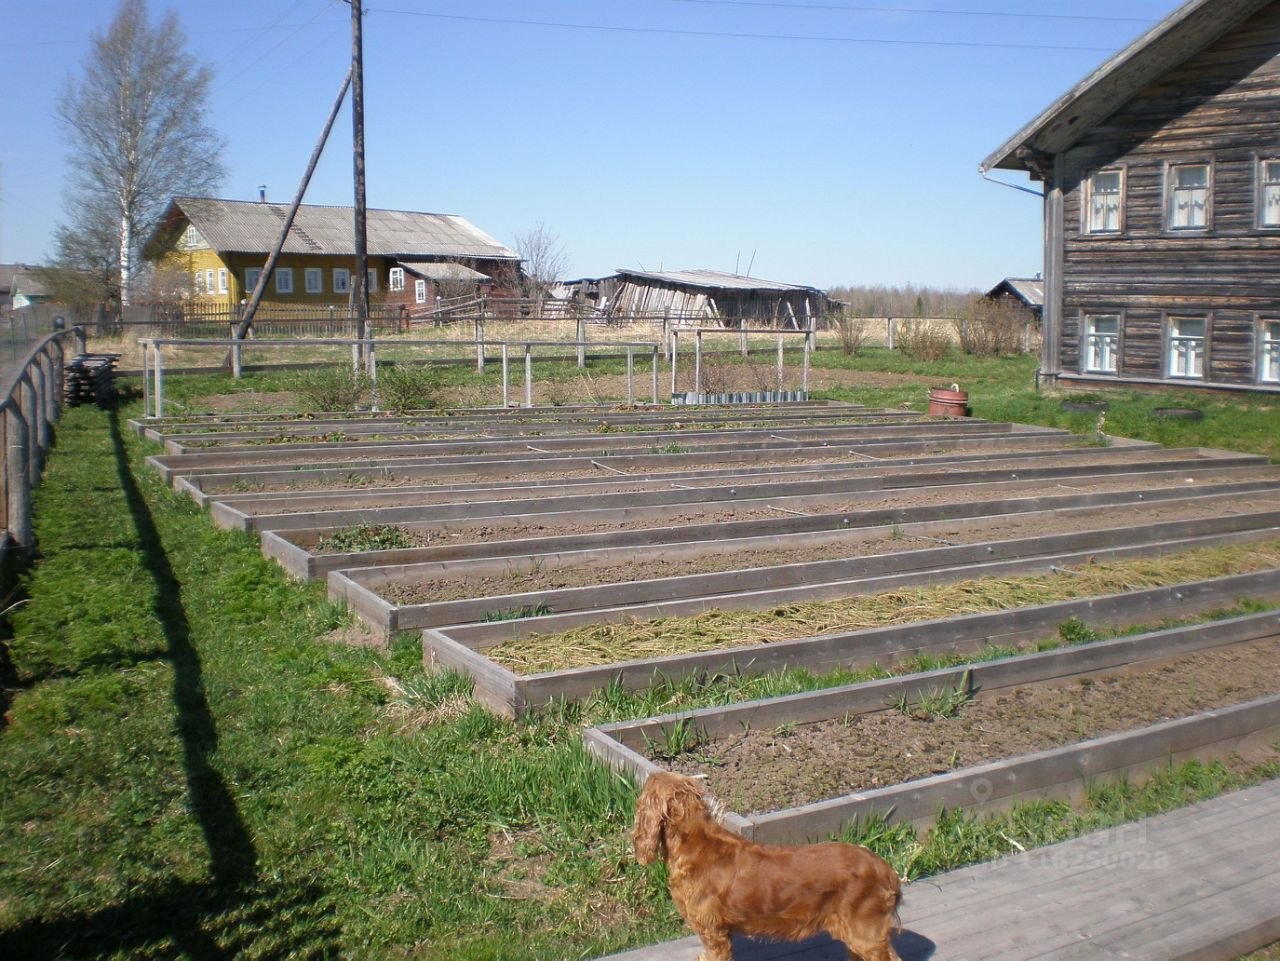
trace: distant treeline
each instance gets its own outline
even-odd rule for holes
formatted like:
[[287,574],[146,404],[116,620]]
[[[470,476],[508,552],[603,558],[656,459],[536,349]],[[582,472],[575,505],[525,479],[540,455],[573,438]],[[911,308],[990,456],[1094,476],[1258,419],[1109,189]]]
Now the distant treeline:
[[900,318],[923,317],[933,318],[958,317],[981,295],[981,291],[919,287],[909,284],[901,287],[877,286],[841,286],[830,288],[827,292],[830,297],[845,304],[847,317],[895,317]]

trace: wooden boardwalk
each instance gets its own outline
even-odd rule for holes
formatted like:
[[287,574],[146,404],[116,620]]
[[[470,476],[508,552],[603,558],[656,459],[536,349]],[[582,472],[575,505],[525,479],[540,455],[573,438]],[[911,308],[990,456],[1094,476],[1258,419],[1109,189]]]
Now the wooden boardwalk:
[[[1167,814],[920,881],[907,886],[902,914],[904,930],[894,943],[903,961],[1028,961],[1034,959],[1181,961],[1227,961],[1280,938],[1280,779]],[[736,961],[845,961],[844,951],[827,938],[802,943],[768,944],[746,940],[736,943]],[[700,950],[696,939],[688,938],[612,956],[611,961],[692,961]]]

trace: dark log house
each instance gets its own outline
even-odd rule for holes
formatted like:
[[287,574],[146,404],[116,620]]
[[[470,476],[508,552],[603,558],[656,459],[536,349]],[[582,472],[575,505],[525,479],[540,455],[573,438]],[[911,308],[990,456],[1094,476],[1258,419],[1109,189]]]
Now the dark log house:
[[1280,0],[1190,0],[1068,92],[984,161],[980,168],[1025,171],[1044,184],[1045,232],[1044,374],[1053,380],[1178,385],[1280,391]]

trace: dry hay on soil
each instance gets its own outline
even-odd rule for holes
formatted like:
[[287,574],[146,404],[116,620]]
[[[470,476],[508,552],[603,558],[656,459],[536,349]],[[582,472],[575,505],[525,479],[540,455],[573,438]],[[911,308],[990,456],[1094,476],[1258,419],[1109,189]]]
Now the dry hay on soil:
[[947,584],[917,587],[842,600],[790,604],[764,610],[711,610],[695,616],[592,624],[553,634],[536,634],[501,644],[485,652],[490,659],[522,675],[751,645],[973,614],[1139,590],[1280,567],[1280,540],[1193,550],[1159,557],[1077,565],[1065,573],[1003,578],[989,577]]

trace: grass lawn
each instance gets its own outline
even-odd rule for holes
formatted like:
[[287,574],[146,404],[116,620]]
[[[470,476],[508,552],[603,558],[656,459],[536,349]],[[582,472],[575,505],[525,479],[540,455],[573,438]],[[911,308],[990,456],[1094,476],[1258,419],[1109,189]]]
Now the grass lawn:
[[[635,866],[627,845],[635,788],[586,759],[577,742],[581,725],[828,683],[802,676],[602,697],[512,724],[472,704],[459,677],[423,675],[417,639],[400,637],[386,655],[337,643],[346,615],[325,600],[322,586],[290,582],[244,534],[220,531],[142,464],[152,449],[128,432],[123,421],[141,411],[136,400],[115,413],[80,407],[65,412],[35,505],[37,557],[17,578],[5,627],[0,737],[0,958],[322,957],[456,959],[556,959],[588,957],[684,932],[657,871]],[[1144,786],[1098,785],[1084,805],[1036,804],[994,819],[949,814],[927,837],[898,826],[864,824],[856,833],[913,878],[1028,847],[1207,797],[1280,771],[1241,764],[1181,766]],[[978,415],[1005,419],[1018,409],[1057,418],[1057,402],[1029,391],[1031,365],[1019,360],[959,371],[915,370],[912,376],[963,381]],[[1277,458],[1274,411],[1269,441],[1239,411],[1263,401],[1215,399],[1238,413],[1203,420],[1240,433],[1168,441],[1264,449]],[[197,396],[207,385],[174,381],[175,395]],[[1140,411],[1151,397],[1113,403]]]

